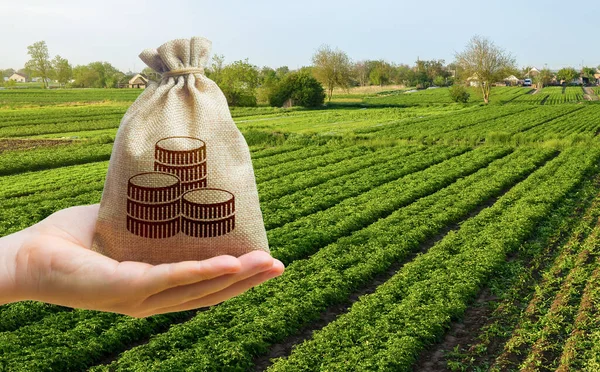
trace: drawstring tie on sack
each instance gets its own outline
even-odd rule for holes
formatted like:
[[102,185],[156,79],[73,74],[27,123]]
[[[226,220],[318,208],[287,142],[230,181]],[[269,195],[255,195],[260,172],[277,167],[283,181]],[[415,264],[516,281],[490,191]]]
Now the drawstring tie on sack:
[[200,67],[201,68],[196,68],[192,67],[190,68],[185,68],[176,70],[172,70],[164,73],[162,74],[162,78],[178,76],[186,75],[191,74],[204,74],[204,69]]

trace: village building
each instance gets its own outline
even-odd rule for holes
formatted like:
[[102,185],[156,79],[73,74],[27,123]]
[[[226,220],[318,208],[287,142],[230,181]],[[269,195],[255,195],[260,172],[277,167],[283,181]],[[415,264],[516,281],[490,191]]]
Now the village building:
[[148,80],[144,75],[140,74],[136,74],[134,77],[129,80],[128,84],[129,88],[139,88],[143,89],[147,88]]
[[15,73],[11,75],[8,80],[11,80],[17,82],[23,83],[27,81],[27,77],[24,75],[19,73]]

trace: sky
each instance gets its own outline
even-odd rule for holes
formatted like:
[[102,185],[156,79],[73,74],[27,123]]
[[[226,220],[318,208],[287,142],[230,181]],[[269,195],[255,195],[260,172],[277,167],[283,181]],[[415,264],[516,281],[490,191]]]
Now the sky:
[[485,36],[515,56],[519,66],[557,69],[568,66],[600,66],[600,21],[597,10],[570,7],[556,0],[536,1],[455,1],[437,0],[405,1],[303,0],[299,1],[245,0],[195,0],[144,1],[114,0],[92,1],[76,0],[0,0],[0,69],[23,67],[28,58],[27,46],[41,40],[46,41],[51,56],[60,55],[74,65],[85,64],[95,61],[107,61],[123,71],[140,72],[145,66],[137,56],[145,48],[155,48],[172,39],[204,36],[213,42],[213,53],[224,55],[226,63],[247,58],[253,65],[277,67],[286,65],[293,69],[311,64],[311,57],[318,47],[325,44],[345,51],[352,60],[383,59],[389,62],[412,64],[418,59],[443,59],[449,64],[473,35]]

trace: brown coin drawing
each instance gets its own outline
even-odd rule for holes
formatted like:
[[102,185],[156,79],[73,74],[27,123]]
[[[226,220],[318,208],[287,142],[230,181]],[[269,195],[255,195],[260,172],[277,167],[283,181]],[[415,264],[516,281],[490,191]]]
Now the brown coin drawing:
[[235,227],[235,196],[230,192],[222,189],[208,188],[206,143],[199,138],[180,136],[164,138],[156,142],[154,152],[154,172],[139,173],[129,179],[127,205],[127,230],[136,235],[154,239],[171,237],[181,231],[187,235],[204,238],[220,236],[231,232]]
[[235,228],[235,198],[233,194],[228,191],[220,189],[205,188],[203,189],[191,190],[182,195],[181,201],[182,205],[182,232],[188,235],[196,237],[211,237],[220,236],[228,233]]
[[180,180],[175,176],[167,173],[153,172],[148,172],[136,175],[130,178],[128,182],[127,209],[127,229],[133,234],[149,238],[165,238],[170,237],[178,233],[180,228]]

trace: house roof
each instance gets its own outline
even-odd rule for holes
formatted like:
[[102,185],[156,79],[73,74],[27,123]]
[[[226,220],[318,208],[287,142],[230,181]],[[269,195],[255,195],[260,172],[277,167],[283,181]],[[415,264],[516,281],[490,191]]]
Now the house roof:
[[15,75],[17,75],[24,78],[27,78],[27,76],[23,74],[16,72],[12,74],[11,77]]
[[517,81],[519,80],[516,76],[512,75],[511,75],[507,77],[503,80]]
[[139,74],[137,74],[129,80],[129,84],[146,84],[148,83],[148,79],[143,75],[138,73]]

